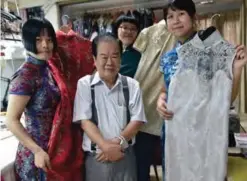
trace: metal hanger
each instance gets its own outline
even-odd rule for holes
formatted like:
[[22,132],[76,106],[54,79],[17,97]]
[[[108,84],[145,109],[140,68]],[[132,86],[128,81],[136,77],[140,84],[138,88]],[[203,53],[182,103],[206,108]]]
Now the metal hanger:
[[216,17],[220,18],[221,16],[221,14],[217,14],[219,13],[212,15],[211,19],[210,17],[211,22],[213,22],[213,19]]

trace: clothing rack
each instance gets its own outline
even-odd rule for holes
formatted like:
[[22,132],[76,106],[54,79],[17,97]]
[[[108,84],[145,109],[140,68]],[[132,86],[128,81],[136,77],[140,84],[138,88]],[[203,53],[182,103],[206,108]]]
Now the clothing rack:
[[166,6],[167,4],[167,2],[163,0],[151,0],[153,1],[145,0],[140,0],[137,2],[133,2],[133,0],[107,0],[103,1],[100,1],[92,2],[77,4],[66,6],[67,5],[61,6],[61,10],[62,14],[69,14],[73,16],[75,16],[79,14],[78,12],[82,13],[86,12],[90,13],[97,12],[104,12],[117,10],[128,9],[144,9],[146,8],[150,9],[155,8],[161,8]]
[[1,37],[2,40],[14,41],[21,42],[23,41],[21,39],[11,38],[6,38],[2,37],[4,38]]
[[[121,15],[134,16],[138,21],[140,26],[140,30],[141,30],[154,24],[155,16],[153,10],[141,8],[143,9],[126,8],[129,6],[125,6],[125,9],[122,8],[118,9],[114,8],[113,11],[109,11],[109,7],[108,10],[102,11],[104,9],[100,9],[101,11],[89,11],[82,13],[78,13],[78,15],[71,16],[71,14],[70,14],[66,16],[70,17],[73,23],[73,30],[78,33],[85,38],[87,38],[91,40],[98,34],[96,33],[103,33],[107,32],[116,33],[114,27],[114,23],[117,18]],[[66,15],[67,14],[62,14],[62,16]]]
[[104,12],[111,11],[117,11],[125,9],[131,10],[132,9],[144,9],[148,8],[151,9],[155,8],[155,9],[159,8],[157,9],[162,9],[163,6],[164,8],[167,3],[165,1],[161,1],[163,2],[156,4],[158,3],[153,2],[143,3],[128,5],[124,5],[116,7],[113,6],[113,7],[104,8],[100,8],[92,10],[86,11],[89,12],[102,12],[106,11]]

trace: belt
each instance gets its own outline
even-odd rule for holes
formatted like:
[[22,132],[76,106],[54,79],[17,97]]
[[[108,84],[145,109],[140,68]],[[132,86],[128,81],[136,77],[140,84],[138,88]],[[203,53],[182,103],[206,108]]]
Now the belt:
[[94,151],[92,152],[88,151],[83,152],[85,153],[85,156],[93,156],[93,157],[97,155],[98,154]]
[[[96,151],[86,151],[84,152],[86,156],[96,156],[97,155]],[[127,149],[123,151],[123,153],[127,153],[130,152],[131,148],[132,150],[132,145],[130,145]]]

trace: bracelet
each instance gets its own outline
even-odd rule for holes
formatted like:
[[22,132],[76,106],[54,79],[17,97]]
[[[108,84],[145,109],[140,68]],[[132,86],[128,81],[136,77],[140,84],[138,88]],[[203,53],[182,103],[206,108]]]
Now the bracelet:
[[120,141],[120,145],[124,151],[126,149],[130,146],[129,145],[126,139],[121,135],[117,137],[122,141]]
[[119,136],[120,140],[121,140],[125,142],[127,142],[127,140],[121,135]]
[[116,137],[120,140],[120,146],[124,141],[124,140],[122,136],[120,136]]

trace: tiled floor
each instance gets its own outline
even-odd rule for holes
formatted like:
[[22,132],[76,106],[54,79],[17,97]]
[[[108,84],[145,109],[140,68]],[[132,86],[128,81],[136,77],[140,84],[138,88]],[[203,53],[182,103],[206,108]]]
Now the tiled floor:
[[[151,176],[151,180],[149,181],[158,181],[156,178],[153,166],[152,165],[150,174]],[[162,167],[161,166],[157,166],[158,175],[159,177],[159,181],[162,181]]]

